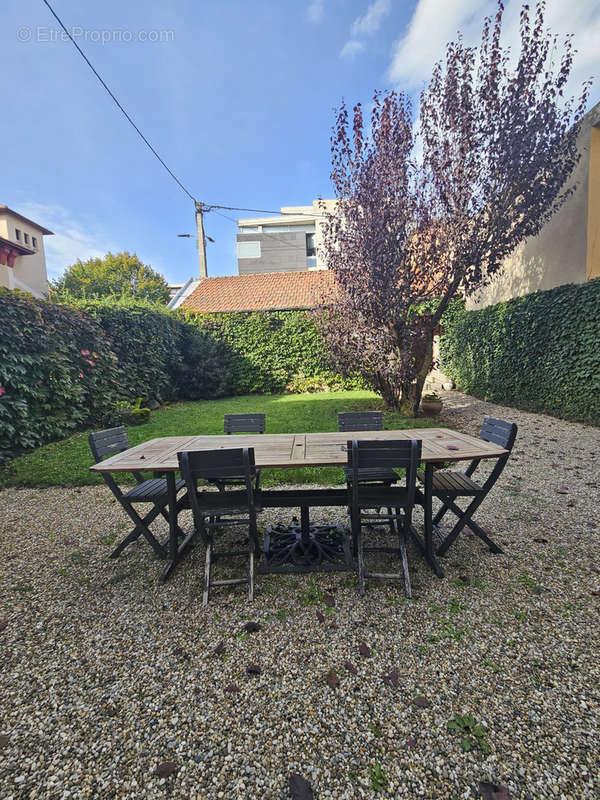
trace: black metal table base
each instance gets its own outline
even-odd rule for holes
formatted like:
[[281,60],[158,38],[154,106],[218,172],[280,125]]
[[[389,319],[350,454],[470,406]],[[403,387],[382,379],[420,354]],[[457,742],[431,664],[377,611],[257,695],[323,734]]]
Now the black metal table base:
[[268,528],[264,538],[263,555],[258,571],[264,573],[302,573],[312,571],[332,571],[353,569],[349,532],[345,528],[335,525],[322,525],[310,524],[308,516],[309,511],[308,507],[301,507],[301,522],[290,526],[280,525]]

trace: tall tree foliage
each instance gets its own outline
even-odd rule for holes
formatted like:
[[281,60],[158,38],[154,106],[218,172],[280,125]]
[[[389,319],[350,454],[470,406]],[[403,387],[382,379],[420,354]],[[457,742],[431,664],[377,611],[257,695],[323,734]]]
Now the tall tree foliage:
[[485,20],[479,47],[467,47],[460,38],[447,46],[445,58],[435,66],[430,82],[421,95],[418,119],[414,120],[408,96],[398,92],[376,93],[369,127],[360,104],[354,107],[351,119],[345,103],[338,110],[331,141],[333,182],[339,203],[324,223],[323,253],[335,276],[335,290],[316,314],[331,351],[334,369],[359,372],[381,393],[388,404],[415,414],[432,360],[433,334],[450,300],[460,292],[467,295],[486,285],[501,268],[503,260],[525,238],[536,234],[576,188],[566,183],[579,159],[576,141],[590,86],[584,83],[580,98],[564,100],[563,91],[571,70],[574,50],[570,36],[564,42],[559,63],[553,61],[559,42],[544,26],[545,2],[539,2],[532,13],[525,4],[520,16],[520,49],[515,64],[501,41],[503,6],[499,1],[495,17]]
[[103,258],[93,258],[84,262],[80,260],[67,268],[63,276],[53,284],[53,291],[58,298],[68,299],[69,297],[93,299],[113,295],[135,298],[152,302],[169,302],[169,288],[163,276],[141,261],[136,254],[126,252],[115,254],[109,253]]

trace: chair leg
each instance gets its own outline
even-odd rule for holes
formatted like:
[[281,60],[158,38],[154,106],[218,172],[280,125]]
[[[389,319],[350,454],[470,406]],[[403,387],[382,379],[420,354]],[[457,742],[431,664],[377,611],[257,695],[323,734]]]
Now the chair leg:
[[161,507],[155,506],[145,517],[141,518],[130,504],[120,501],[122,506],[130,518],[136,524],[134,530],[113,550],[109,557],[113,559],[118,557],[127,546],[138,539],[142,535],[144,536],[155,552],[160,558],[165,556],[165,549],[151,532],[148,527],[161,512]]
[[203,599],[202,603],[204,607],[208,604],[211,579],[211,572],[212,550],[213,544],[211,539],[206,546],[206,556],[203,591]]
[[248,596],[250,601],[254,601],[254,546],[250,542],[249,551],[249,578],[248,576],[249,589]]
[[447,508],[453,512],[458,518],[458,520],[451,532],[444,540],[437,551],[438,556],[443,556],[456,539],[461,531],[466,526],[471,528],[475,534],[485,542],[491,551],[498,554],[503,553],[503,550],[490,539],[485,533],[471,518],[472,515],[482,502],[485,497],[476,497],[464,511],[458,507],[455,503],[448,499],[444,501]]
[[438,511],[432,521],[432,525],[438,525],[449,509],[447,505],[442,500],[442,507]]
[[412,520],[405,516],[401,527],[400,524],[400,510],[396,508],[396,524],[398,528],[399,547],[402,564],[404,582],[405,594],[407,598],[411,598],[412,594],[406,547],[408,535],[408,531]]
[[365,596],[365,571],[363,547],[362,526],[359,519],[357,535],[357,560],[358,564],[359,590],[360,596]]

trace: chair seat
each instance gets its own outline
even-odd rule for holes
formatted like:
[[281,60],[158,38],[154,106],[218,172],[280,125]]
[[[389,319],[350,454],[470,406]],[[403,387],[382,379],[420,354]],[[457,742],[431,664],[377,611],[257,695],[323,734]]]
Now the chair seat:
[[[483,488],[473,481],[465,474],[460,472],[446,471],[438,471],[433,473],[432,485],[433,492],[448,495],[459,496],[463,495],[468,496],[479,494],[483,492]],[[420,481],[424,482],[424,473],[421,472],[417,474]]]
[[[396,483],[398,476],[394,470],[382,467],[367,467],[363,468],[359,468],[359,482],[373,482]],[[351,467],[343,467],[347,481],[351,483],[353,471]]]
[[392,486],[371,485],[361,485],[358,495],[358,506],[362,508],[389,507],[393,508],[406,506],[409,494],[405,487],[399,486],[396,487]]
[[[162,478],[153,478],[138,484],[124,494],[124,497],[131,502],[153,502],[157,500],[166,498],[168,492],[166,479]],[[177,479],[175,483],[177,492],[185,487],[185,481],[182,479]]]

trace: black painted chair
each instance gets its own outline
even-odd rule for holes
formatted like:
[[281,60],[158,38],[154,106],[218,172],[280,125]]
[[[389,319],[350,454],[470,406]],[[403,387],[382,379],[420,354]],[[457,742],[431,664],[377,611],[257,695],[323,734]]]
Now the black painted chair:
[[[342,412],[338,413],[338,431],[345,432],[383,430],[383,412],[379,411],[367,411],[363,412]],[[362,482],[381,482],[389,485],[396,482],[398,475],[392,470],[379,467],[367,469],[365,468],[360,472],[359,477]],[[344,467],[344,471],[348,482],[352,477],[352,470],[348,467]]]
[[[206,557],[203,590],[203,606],[207,605],[211,587],[248,583],[249,600],[254,599],[254,572],[255,560],[260,551],[256,520],[257,509],[254,492],[254,481],[256,477],[253,448],[237,448],[199,451],[183,451],[178,453],[180,469],[187,488],[187,498],[193,514],[195,529],[200,536],[206,548]],[[211,574],[213,561],[220,557],[246,555],[246,551],[215,552],[215,535],[220,529],[231,526],[242,526],[248,528],[248,577],[236,579],[212,581]],[[239,480],[242,475],[243,488],[213,490],[198,486],[198,480],[204,480],[213,483],[221,482],[225,486],[229,486],[234,478]]]
[[[253,433],[264,434],[266,427],[266,415],[262,413],[248,413],[244,414],[224,414],[224,431],[227,435],[231,435],[235,433]],[[230,479],[226,485],[244,485],[243,477],[239,476]],[[254,487],[255,491],[259,491],[260,477],[260,469],[257,468],[255,474],[255,483]],[[224,489],[225,485],[222,481],[216,482],[220,489]]]
[[[348,484],[353,540],[357,557],[360,595],[365,595],[365,578],[378,578],[403,580],[406,596],[411,597],[411,589],[406,550],[406,543],[412,528],[412,514],[415,501],[417,469],[421,458],[421,440],[354,440],[347,443],[349,476]],[[368,572],[365,567],[364,552],[386,552],[399,555],[402,565],[402,574]],[[398,547],[363,547],[363,527],[387,523],[393,535],[398,537]],[[391,485],[361,481],[361,470],[383,469],[394,471],[397,482]],[[402,484],[396,472],[399,468],[405,470]],[[388,509],[385,515],[376,509]]]
[[[474,459],[464,472],[441,470],[433,473],[432,496],[442,501],[442,505],[433,519],[433,525],[439,531],[439,524],[447,512],[451,511],[458,519],[452,530],[443,540],[437,551],[438,556],[444,556],[465,526],[470,528],[489,548],[494,553],[504,552],[471,517],[481,504],[500,476],[510,456],[517,434],[517,424],[485,415],[479,437],[485,441],[493,443],[509,451],[499,457],[486,480],[481,484],[476,483],[471,477],[482,459]],[[463,510],[455,504],[455,500],[460,497],[473,498],[467,508]],[[422,492],[418,491],[419,503],[424,500]],[[423,481],[423,475],[419,472],[418,478]]]
[[[149,525],[161,514],[169,522],[167,510],[168,498],[166,478],[156,477],[147,480],[140,471],[133,471],[133,475],[138,484],[131,489],[121,489],[111,473],[101,472],[102,476],[118,501],[133,522],[135,527],[111,553],[109,558],[117,558],[126,547],[143,535],[158,556],[163,557],[167,555],[166,544],[161,544],[149,529]],[[108,457],[124,451],[130,448],[125,428],[122,426],[102,431],[91,433],[89,437],[89,443],[95,463],[99,463]],[[134,504],[147,504],[153,504],[153,509],[142,518],[134,508]],[[176,482],[176,491],[178,492],[185,487],[184,481],[179,478]],[[177,512],[185,505],[185,495],[178,500]],[[179,528],[178,534],[183,537],[183,533]]]

